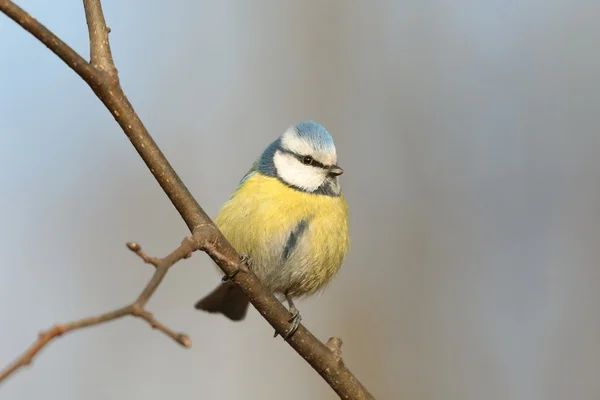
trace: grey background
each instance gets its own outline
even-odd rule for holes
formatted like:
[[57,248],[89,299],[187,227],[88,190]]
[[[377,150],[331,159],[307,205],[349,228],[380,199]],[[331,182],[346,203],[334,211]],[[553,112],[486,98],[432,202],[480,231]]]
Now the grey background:
[[[315,118],[333,133],[344,173],[341,181],[350,207],[352,248],[339,278],[324,295],[298,303],[307,327],[322,340],[337,334],[343,338],[346,363],[378,399],[519,399],[528,400],[597,399],[600,395],[600,318],[598,314],[600,163],[598,156],[600,4],[582,1],[439,1],[169,2],[141,0],[124,2],[104,1],[114,52],[124,88],[151,133],[198,200],[213,217],[261,150],[291,123]],[[138,240],[151,255],[166,255],[188,231],[112,118],[82,81],[43,46],[4,16],[0,18],[0,365],[8,364],[48,326],[119,307],[135,298],[153,271],[125,249],[125,241]],[[206,256],[199,254],[175,267],[148,306],[161,321],[192,336],[193,349],[185,350],[139,321],[127,319],[64,337],[44,350],[29,369],[19,372],[0,387],[0,399],[17,399],[335,399],[335,394],[284,342],[271,338],[271,329],[253,309],[245,322],[238,324],[193,310],[193,302],[216,285],[218,275]],[[21,5],[87,57],[87,34],[81,2],[20,1]]]

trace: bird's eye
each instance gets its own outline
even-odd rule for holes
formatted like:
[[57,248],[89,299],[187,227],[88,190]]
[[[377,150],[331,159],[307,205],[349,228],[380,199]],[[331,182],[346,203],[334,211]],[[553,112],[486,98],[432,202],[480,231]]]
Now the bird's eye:
[[312,157],[310,156],[304,156],[302,159],[302,163],[306,165],[311,165],[313,162],[314,161]]

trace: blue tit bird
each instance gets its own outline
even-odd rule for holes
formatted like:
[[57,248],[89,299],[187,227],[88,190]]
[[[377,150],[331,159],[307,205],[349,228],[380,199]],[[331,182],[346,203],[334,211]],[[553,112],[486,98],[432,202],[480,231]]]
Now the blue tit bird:
[[[338,272],[349,247],[349,225],[347,204],[342,194],[339,177],[344,172],[337,164],[336,150],[332,137],[324,127],[313,121],[305,121],[290,127],[278,138],[268,146],[243,178],[230,200],[224,204],[215,220],[216,225],[235,249],[249,259],[251,268],[265,287],[276,295],[283,295],[288,302],[292,325],[285,338],[294,333],[299,325],[301,317],[292,299],[313,294],[324,288]],[[235,321],[242,320],[246,315],[249,302],[247,298],[233,282],[225,282],[195,304],[195,308],[214,313],[221,313]]]

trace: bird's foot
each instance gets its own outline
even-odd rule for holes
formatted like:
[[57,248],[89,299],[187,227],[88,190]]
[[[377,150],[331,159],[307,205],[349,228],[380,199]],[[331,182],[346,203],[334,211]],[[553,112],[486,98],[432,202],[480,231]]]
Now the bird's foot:
[[250,269],[252,268],[253,261],[251,257],[247,254],[241,254],[240,257],[240,264],[241,264]]
[[[302,319],[300,312],[294,307],[296,306],[292,306],[289,310],[291,314],[291,316],[288,320],[289,323],[291,323],[291,326],[287,333],[283,336],[283,339],[286,340],[289,338],[296,332],[300,325],[300,323]],[[278,336],[278,332],[276,331],[275,330],[274,337],[274,338]]]
[[246,254],[242,254],[241,256],[240,254],[240,261],[236,268],[236,269],[233,273],[229,275],[225,275],[222,279],[222,282],[227,282],[231,280],[241,271],[248,273],[252,266],[252,260],[250,256]]
[[291,323],[291,325],[290,330],[289,330],[282,339],[287,340],[289,338],[296,332],[300,325],[300,323],[302,319],[300,312],[294,307],[294,309],[289,311],[292,313],[292,317],[287,321]]

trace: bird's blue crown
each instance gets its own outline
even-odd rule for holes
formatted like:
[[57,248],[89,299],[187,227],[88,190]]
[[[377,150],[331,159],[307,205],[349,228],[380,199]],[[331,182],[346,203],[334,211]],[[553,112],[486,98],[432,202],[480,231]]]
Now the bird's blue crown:
[[307,141],[317,150],[335,151],[333,139],[327,130],[320,124],[314,121],[304,121],[299,123],[294,127],[299,137]]

